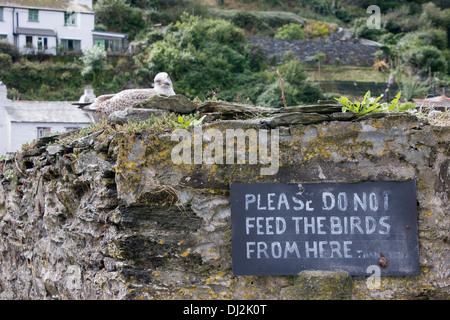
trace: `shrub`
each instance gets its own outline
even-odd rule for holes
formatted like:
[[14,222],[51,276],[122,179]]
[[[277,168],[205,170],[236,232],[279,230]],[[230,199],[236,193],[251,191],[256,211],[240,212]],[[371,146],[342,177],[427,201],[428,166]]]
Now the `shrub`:
[[127,33],[132,40],[138,32],[145,27],[145,22],[143,19],[143,14],[141,9],[132,7],[123,0],[98,0],[94,6],[94,10],[96,14],[96,23],[104,25],[111,31]]
[[441,72],[445,73],[447,69],[447,62],[444,57],[441,51],[435,47],[431,46],[420,46],[411,49],[405,53],[404,58],[406,58],[407,62],[418,70],[423,74],[427,74],[428,71],[435,72]]
[[430,29],[425,29],[418,31],[408,33],[399,41],[405,42],[417,39],[420,39],[423,45],[432,46],[436,47],[440,50],[443,50],[447,48],[447,33],[445,30],[433,28],[428,28]]
[[320,37],[318,38],[326,37],[328,34],[328,28],[324,25],[326,24],[319,23],[315,23],[313,27],[313,34],[315,38]]
[[12,64],[12,59],[11,55],[4,53],[0,53],[0,68],[4,69],[8,69]]
[[253,33],[257,33],[266,35],[273,35],[276,33],[276,29],[281,27],[286,24],[293,23],[303,25],[305,21],[300,17],[292,12],[270,11],[256,11],[248,12],[237,10],[223,10],[213,9],[209,11],[213,17],[233,22],[237,26]]
[[284,26],[277,29],[277,32],[274,38],[281,39],[289,39],[300,40],[305,39],[305,35],[303,30],[303,26],[298,24],[292,23],[284,25]]
[[353,25],[351,29],[355,38],[361,38],[368,39],[376,41],[382,35],[386,33],[386,29],[383,28],[379,29],[369,29],[367,26],[367,18],[359,18],[354,20]]
[[0,53],[6,54],[10,55],[12,59],[14,62],[18,60],[19,56],[20,56],[18,48],[13,44],[9,43],[8,40],[4,39],[6,40],[0,40]]
[[87,48],[83,50],[83,56],[80,58],[84,65],[84,68],[81,73],[83,76],[91,74],[91,73],[95,75],[103,70],[105,63],[106,56],[106,52],[103,47],[99,46],[94,46],[91,48]]
[[[304,103],[314,103],[323,97],[319,87],[306,81],[307,77],[307,73],[303,71],[303,66],[298,59],[292,59],[279,66],[279,70],[282,76],[284,85],[284,95],[286,99],[286,103],[288,106],[297,105]],[[282,94],[280,81],[278,77],[272,78],[270,83],[260,95],[257,99],[257,103],[262,106],[278,108],[283,107],[285,103],[281,100]]]
[[175,81],[175,88],[177,92],[183,93],[193,98],[198,95],[203,95],[207,90],[218,88],[225,90],[233,86],[233,79],[237,74],[249,72],[250,64],[248,49],[245,45],[245,35],[242,30],[223,20],[204,19],[184,14],[181,21],[169,27],[165,38],[161,41],[155,43],[147,52],[147,58],[143,57],[142,65],[149,65],[152,75],[164,70],[169,73]]
[[263,20],[256,15],[249,12],[241,11],[239,11],[232,17],[231,22],[234,23],[237,27],[251,31],[256,31],[260,29],[264,29],[269,28],[267,24],[263,22]]
[[[192,99],[196,97],[205,98],[212,89],[216,92],[216,98],[229,101],[244,100],[250,99],[251,103],[259,102],[267,106],[275,106],[272,101],[281,101],[276,86],[277,76],[266,70],[267,66],[261,48],[247,44],[244,32],[228,21],[217,19],[195,17],[186,14],[181,17],[181,21],[169,26],[165,38],[155,43],[138,54],[136,63],[140,66],[138,73],[153,75],[163,70],[169,73],[174,80],[175,92],[185,95]],[[316,100],[320,93],[319,89],[305,82],[306,75],[303,71],[302,66],[298,61],[291,59],[280,67],[286,80],[288,102],[293,103]],[[262,94],[263,98],[257,99]]]
[[321,37],[326,37],[328,34],[333,33],[338,30],[338,24],[334,23],[319,21],[312,19],[308,19],[306,24],[304,28],[304,32],[307,39],[311,39]]

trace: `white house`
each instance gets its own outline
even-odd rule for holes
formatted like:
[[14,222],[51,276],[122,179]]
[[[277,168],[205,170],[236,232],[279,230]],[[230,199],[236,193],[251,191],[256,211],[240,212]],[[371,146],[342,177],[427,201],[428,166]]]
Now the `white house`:
[[79,128],[89,126],[93,121],[90,115],[84,112],[69,102],[61,101],[20,101],[7,99],[7,89],[5,85],[0,82],[0,156],[20,150],[23,144],[31,142],[36,139],[51,133],[70,131]]
[[58,48],[68,51],[79,51],[86,47],[91,47],[96,43],[105,44],[105,39],[108,45],[107,49],[114,48],[125,49],[126,34],[108,33],[104,34],[94,31],[94,24],[95,16],[92,5],[92,0],[0,0],[0,39],[6,39],[17,46],[21,53],[27,54],[39,51],[50,54],[56,54]]

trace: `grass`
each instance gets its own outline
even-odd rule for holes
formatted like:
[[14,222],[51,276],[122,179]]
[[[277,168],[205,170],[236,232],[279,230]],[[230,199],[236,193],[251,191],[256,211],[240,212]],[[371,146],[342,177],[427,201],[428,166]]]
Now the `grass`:
[[319,75],[317,66],[307,65],[305,70],[309,75],[309,79],[316,81],[341,81],[376,82],[382,82],[386,83],[390,74],[377,71],[372,67],[345,66],[325,65],[321,65],[320,70],[320,77]]

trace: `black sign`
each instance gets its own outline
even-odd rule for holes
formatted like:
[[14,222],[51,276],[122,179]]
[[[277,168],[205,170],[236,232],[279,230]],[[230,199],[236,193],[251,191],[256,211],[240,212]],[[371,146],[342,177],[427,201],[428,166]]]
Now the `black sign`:
[[419,271],[418,259],[417,216],[416,189],[414,180],[401,182],[365,182],[353,184],[328,183],[324,184],[285,184],[279,183],[257,184],[231,184],[232,257],[233,261],[233,274],[238,275],[296,275],[303,270],[347,271],[351,275],[368,275],[368,268],[379,268],[381,275],[418,275]]

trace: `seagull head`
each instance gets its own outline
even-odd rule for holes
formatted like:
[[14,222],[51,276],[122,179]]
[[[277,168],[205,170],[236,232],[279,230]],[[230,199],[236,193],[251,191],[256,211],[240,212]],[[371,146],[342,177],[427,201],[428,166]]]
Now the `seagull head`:
[[175,95],[175,92],[173,91],[172,82],[169,75],[165,72],[161,72],[156,75],[154,79],[154,88],[157,94],[161,94],[170,96],[171,95]]

